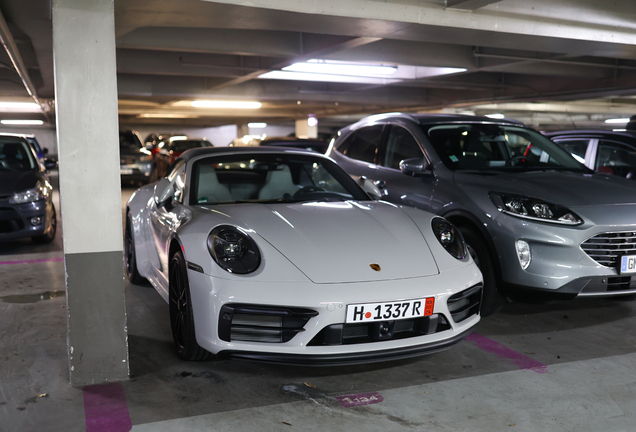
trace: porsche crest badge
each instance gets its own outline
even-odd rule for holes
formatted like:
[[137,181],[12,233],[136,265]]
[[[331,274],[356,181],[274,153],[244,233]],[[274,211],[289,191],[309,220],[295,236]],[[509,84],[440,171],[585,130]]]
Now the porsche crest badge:
[[381,268],[379,264],[376,264],[374,263],[369,265],[373,270],[378,272],[381,271]]

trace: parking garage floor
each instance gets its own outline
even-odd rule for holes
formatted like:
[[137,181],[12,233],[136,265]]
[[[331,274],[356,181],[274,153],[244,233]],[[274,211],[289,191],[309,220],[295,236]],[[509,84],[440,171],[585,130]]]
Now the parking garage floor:
[[[129,381],[73,389],[68,383],[64,273],[61,230],[54,243],[42,247],[28,241],[0,244],[0,431],[85,431],[91,432],[148,431],[420,431],[634,431],[636,420],[636,300],[590,299],[534,305],[517,303],[507,305],[499,314],[484,319],[468,339],[448,351],[411,360],[350,367],[309,368],[254,363],[241,360],[215,360],[199,363],[181,362],[173,353],[167,306],[152,287],[126,284],[131,377]],[[123,189],[122,204],[134,190]]]

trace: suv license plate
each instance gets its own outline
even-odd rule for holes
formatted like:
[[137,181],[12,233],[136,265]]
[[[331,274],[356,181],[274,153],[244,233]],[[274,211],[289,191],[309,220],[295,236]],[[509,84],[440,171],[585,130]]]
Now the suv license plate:
[[376,321],[398,320],[418,317],[429,316],[433,314],[435,298],[430,296],[429,298],[381,303],[355,304],[347,305],[346,323],[356,323]]
[[625,255],[621,257],[621,264],[619,270],[619,274],[629,274],[636,273],[636,255]]

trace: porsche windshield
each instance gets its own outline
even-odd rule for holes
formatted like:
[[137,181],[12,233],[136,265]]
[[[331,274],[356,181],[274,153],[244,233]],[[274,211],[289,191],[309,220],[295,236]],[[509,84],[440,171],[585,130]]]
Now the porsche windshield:
[[440,158],[447,167],[452,170],[508,171],[564,170],[582,172],[589,171],[567,152],[545,137],[534,131],[519,127],[479,123],[481,124],[460,124],[426,125],[424,130]]
[[321,201],[366,200],[370,199],[353,180],[332,161],[320,158],[295,154],[241,154],[206,158],[197,161],[193,164],[190,202],[204,205],[246,202],[262,203],[283,202]]

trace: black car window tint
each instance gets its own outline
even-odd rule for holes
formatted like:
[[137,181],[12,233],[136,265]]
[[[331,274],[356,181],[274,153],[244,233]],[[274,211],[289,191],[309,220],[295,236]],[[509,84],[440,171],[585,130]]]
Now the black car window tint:
[[387,140],[384,158],[382,165],[390,168],[399,169],[399,163],[403,160],[413,158],[423,158],[423,153],[414,137],[412,135],[407,129],[399,126],[391,126],[391,128]]
[[556,140],[557,144],[573,155],[579,162],[584,163],[586,152],[590,141],[589,137],[584,139],[574,139]]
[[377,125],[362,128],[352,134],[352,136],[347,139],[348,143],[342,151],[347,156],[351,158],[366,162],[377,163],[378,153],[382,136],[383,125]]
[[623,144],[615,142],[601,140],[599,142],[595,167],[597,171],[604,173],[616,175],[623,177],[636,178],[636,150]]

